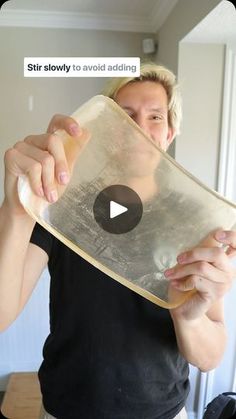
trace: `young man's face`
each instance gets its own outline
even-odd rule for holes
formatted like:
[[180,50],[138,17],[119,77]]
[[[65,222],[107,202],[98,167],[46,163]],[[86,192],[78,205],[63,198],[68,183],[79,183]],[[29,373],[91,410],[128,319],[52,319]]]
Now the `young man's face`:
[[115,101],[120,105],[148,136],[152,138],[163,150],[167,150],[174,137],[174,131],[168,124],[168,100],[166,91],[162,85],[158,83],[150,81],[139,81],[130,83],[120,89],[117,94]]

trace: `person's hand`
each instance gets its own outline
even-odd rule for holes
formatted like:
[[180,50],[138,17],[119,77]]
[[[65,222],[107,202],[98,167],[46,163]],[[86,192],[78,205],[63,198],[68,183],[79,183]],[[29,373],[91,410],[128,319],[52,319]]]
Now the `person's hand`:
[[[201,244],[201,246],[185,252],[179,255],[177,259],[178,264],[174,267],[166,271],[165,275],[170,281],[171,286],[178,291],[184,291],[194,290],[196,291],[192,297],[180,306],[170,311],[178,316],[181,316],[187,320],[193,320],[207,313],[207,312],[215,302],[221,299],[230,288],[236,275],[236,270],[231,262],[232,257],[236,255],[236,231],[216,231],[209,236],[207,242]],[[226,246],[226,249],[219,247],[220,243]]]
[[[75,152],[81,149],[83,141],[83,132],[76,121],[71,117],[60,115],[55,115],[50,122],[46,133],[41,135],[32,135],[28,136],[22,141],[17,142],[14,146],[6,151],[4,160],[5,164],[5,197],[4,202],[12,211],[21,213],[25,211],[19,202],[17,190],[17,180],[20,175],[24,174],[28,176],[32,190],[37,195],[46,199],[50,202],[55,202],[58,198],[57,185],[66,185],[69,181],[73,164],[77,153]],[[73,139],[73,147],[69,146],[67,154],[63,142],[62,136],[57,134],[63,129],[70,136],[71,142]]]

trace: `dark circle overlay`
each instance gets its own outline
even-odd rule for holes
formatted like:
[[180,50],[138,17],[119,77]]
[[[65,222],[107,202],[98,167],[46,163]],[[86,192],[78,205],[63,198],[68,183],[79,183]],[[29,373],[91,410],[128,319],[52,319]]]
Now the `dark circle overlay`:
[[[126,186],[122,185],[111,185],[100,192],[97,196],[94,203],[93,208],[94,217],[96,221],[101,228],[107,232],[114,234],[123,234],[128,232],[134,229],[140,221],[142,217],[143,207],[142,202],[138,194],[132,189]],[[114,217],[115,218],[110,218],[110,205],[111,201],[121,205],[127,208],[127,211],[121,214]]]

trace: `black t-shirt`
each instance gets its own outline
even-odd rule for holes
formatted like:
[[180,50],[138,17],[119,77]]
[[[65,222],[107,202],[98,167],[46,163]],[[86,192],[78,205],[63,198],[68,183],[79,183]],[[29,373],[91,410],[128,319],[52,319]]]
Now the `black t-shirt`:
[[43,351],[44,360],[40,368],[39,373],[44,406],[49,413],[59,419],[172,419],[184,406],[189,390],[188,365],[178,351],[173,324],[168,310],[159,307],[118,283],[97,269],[67,247],[36,223],[30,242],[42,247],[49,255],[49,270],[51,278],[50,295],[50,333],[45,343]]

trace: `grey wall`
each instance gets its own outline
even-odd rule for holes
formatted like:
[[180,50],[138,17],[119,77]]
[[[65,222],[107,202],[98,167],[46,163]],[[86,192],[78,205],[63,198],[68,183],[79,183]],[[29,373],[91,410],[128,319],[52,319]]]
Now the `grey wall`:
[[179,51],[179,65],[178,76],[183,98],[183,118],[182,131],[176,143],[176,160],[189,171],[211,188],[216,189],[217,184],[219,149],[221,130],[221,121],[224,75],[224,65],[225,47],[222,43],[221,45],[209,44],[181,43]]

